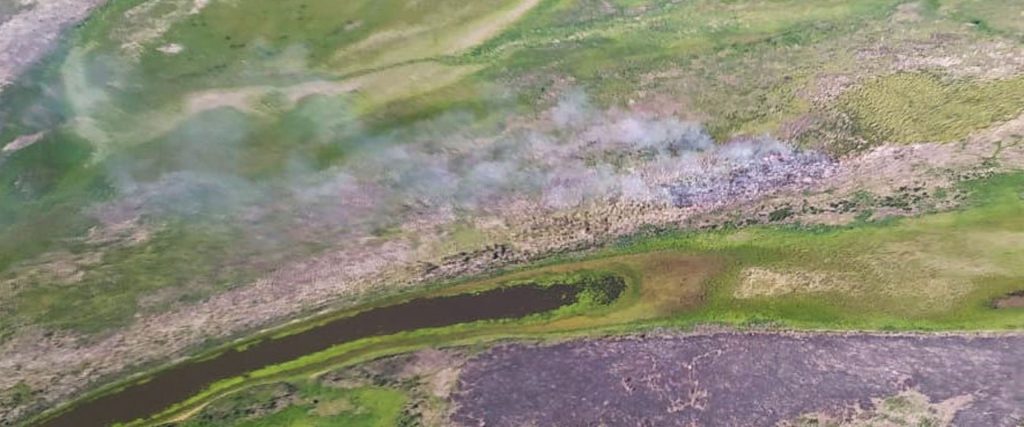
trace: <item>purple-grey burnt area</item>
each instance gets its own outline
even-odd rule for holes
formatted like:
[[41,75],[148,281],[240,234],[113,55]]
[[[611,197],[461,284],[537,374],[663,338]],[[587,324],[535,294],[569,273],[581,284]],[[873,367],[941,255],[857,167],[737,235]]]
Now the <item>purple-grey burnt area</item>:
[[[829,174],[836,164],[834,160],[823,154],[815,152],[794,150],[783,146],[757,157],[757,160],[737,165],[724,174],[703,174],[669,187],[669,192],[676,207],[685,207],[720,204],[729,200],[741,199],[745,200],[796,184],[807,184],[818,181]],[[732,143],[734,147],[754,146],[750,144]],[[720,150],[728,157],[729,145]]]
[[966,396],[969,403],[956,412],[952,424],[966,426],[1020,426],[1024,417],[1024,336],[940,336],[725,333],[711,335],[647,337],[568,342],[549,346],[510,345],[493,348],[470,361],[462,372],[455,400],[454,424],[470,426],[671,426],[694,425],[739,426],[771,425],[792,420],[806,413],[850,414],[851,408],[872,409],[872,399],[882,399],[913,389],[935,402]]
[[57,44],[64,30],[86,18],[88,14],[107,0],[0,0],[0,30],[0,92],[20,75],[51,51]]

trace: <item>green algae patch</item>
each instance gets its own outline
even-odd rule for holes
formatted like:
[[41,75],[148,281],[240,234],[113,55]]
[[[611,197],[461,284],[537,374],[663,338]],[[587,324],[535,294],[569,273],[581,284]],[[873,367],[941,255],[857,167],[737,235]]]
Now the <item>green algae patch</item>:
[[963,139],[973,132],[1013,118],[1024,112],[1024,77],[989,81],[948,80],[936,75],[921,73],[898,73],[873,80],[845,94],[841,101],[841,107],[852,116],[860,133],[874,143],[887,142],[909,143],[928,142],[949,142]]

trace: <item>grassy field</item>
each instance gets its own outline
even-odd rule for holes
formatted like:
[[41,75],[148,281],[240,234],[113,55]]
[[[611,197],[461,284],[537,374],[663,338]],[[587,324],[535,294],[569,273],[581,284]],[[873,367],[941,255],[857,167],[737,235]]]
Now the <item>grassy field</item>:
[[[267,426],[326,426],[387,427],[399,425],[405,398],[401,393],[393,389],[377,387],[364,387],[352,389],[341,389],[326,387],[307,380],[296,385],[288,384],[296,390],[281,390],[280,386],[262,387],[225,400],[206,408],[202,416],[191,419],[180,425],[188,427],[222,426],[227,425],[252,427]],[[286,409],[274,412],[262,417],[253,417],[246,412],[261,410],[260,405],[276,395],[289,394]]]
[[1007,8],[1012,4],[1012,0],[995,0],[991,1],[973,0],[957,0],[946,2],[934,2],[949,8],[953,16],[983,32],[1006,35],[1021,40],[1024,36],[1024,25],[1019,18],[1019,13],[1015,14]]
[[[456,2],[285,0],[214,1],[199,9],[192,0],[117,0],[74,30],[58,51],[0,95],[0,144],[42,131],[39,142],[0,157],[0,343],[31,325],[97,338],[138,318],[190,305],[263,276],[278,267],[323,253],[348,237],[332,230],[301,230],[307,219],[288,209],[296,182],[353,168],[352,154],[468,134],[499,135],[508,121],[532,121],[568,90],[584,90],[598,109],[645,111],[703,123],[717,142],[767,133],[840,156],[884,143],[961,142],[970,134],[1024,113],[1024,82],[1019,75],[996,75],[1010,64],[1024,35],[1017,2],[1010,0],[819,0],[495,0]],[[386,390],[329,391],[304,382],[313,372],[425,346],[622,331],[655,326],[687,327],[706,323],[824,329],[1012,329],[1024,327],[1021,311],[991,309],[991,300],[1024,284],[1023,177],[1010,175],[967,184],[976,198],[962,211],[838,228],[759,228],[635,237],[582,261],[567,255],[494,279],[471,281],[428,293],[481,289],[501,283],[587,271],[619,274],[628,279],[631,293],[613,305],[596,310],[573,309],[516,321],[455,326],[358,341],[216,385],[163,417],[186,413],[225,393],[285,380],[299,384],[297,403],[266,418],[266,423],[392,423],[404,399]],[[196,192],[147,199],[146,190],[180,178],[204,179]],[[488,237],[459,224],[447,249],[462,251],[486,245]],[[139,212],[126,233],[105,239],[102,232],[120,225],[119,206]],[[385,221],[392,212],[372,212],[375,237],[387,236],[397,227]],[[321,417],[311,399],[346,401],[335,415]],[[247,208],[270,205],[276,209],[258,222],[247,222]],[[961,61],[955,68],[940,65],[951,58]],[[0,22],[13,10],[0,8]]]
[[[323,242],[267,248],[238,237],[247,234],[212,200],[199,204],[197,216],[166,209],[141,219],[160,232],[146,244],[115,249],[84,237],[101,222],[88,209],[124,195],[124,182],[149,185],[170,174],[213,172],[271,187],[291,179],[299,169],[314,173],[345,165],[349,153],[368,144],[403,144],[422,122],[454,111],[470,113],[471,122],[486,127],[511,114],[530,115],[553,102],[551,94],[570,85],[587,90],[598,107],[627,107],[633,101],[656,104],[661,112],[704,121],[716,139],[778,131],[787,123],[815,111],[843,111],[854,117],[853,135],[875,142],[956,141],[970,132],[1020,113],[1021,79],[986,81],[912,73],[878,77],[824,106],[810,94],[823,73],[884,74],[884,62],[875,71],[854,59],[858,46],[871,46],[881,34],[893,34],[893,43],[927,40],[939,32],[980,40],[1020,33],[1008,17],[1013,2],[924,2],[918,22],[893,23],[899,0],[819,1],[810,6],[801,1],[668,1],[490,0],[466,7],[460,3],[350,2],[341,7],[326,0],[215,2],[198,11],[186,0],[139,1],[113,1],[75,32],[63,49],[2,95],[0,141],[45,130],[44,139],[3,159],[0,180],[0,270],[33,262],[39,255],[63,251],[103,254],[102,263],[83,266],[85,283],[72,287],[30,278],[16,295],[0,295],[15,310],[0,324],[1,336],[29,323],[92,333],[123,325],[137,313],[152,313],[206,296],[255,276],[269,262],[301,258],[325,247]],[[834,125],[826,121],[801,139],[807,145],[829,145]],[[141,296],[162,290],[177,296],[157,304],[138,303]],[[178,229],[197,220],[203,223],[203,232]],[[291,225],[281,221],[259,226],[284,230]],[[970,19],[984,19],[984,25],[964,29]],[[241,259],[256,259],[244,270],[235,268]],[[246,197],[243,189],[230,189],[229,197]]]
[[979,83],[943,81],[939,76],[924,74],[896,74],[875,80],[845,95],[841,103],[851,114],[864,133],[878,140],[906,143],[921,142],[951,142],[961,140],[973,132],[1016,117],[1024,111],[1024,78],[1016,78]]

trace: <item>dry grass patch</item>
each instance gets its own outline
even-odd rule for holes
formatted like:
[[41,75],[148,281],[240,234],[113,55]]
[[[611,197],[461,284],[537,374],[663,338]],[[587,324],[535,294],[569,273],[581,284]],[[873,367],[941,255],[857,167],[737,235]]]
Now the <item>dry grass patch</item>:
[[961,140],[975,131],[986,128],[998,122],[1009,120],[1024,112],[1024,78],[1020,77],[991,81],[947,81],[936,75],[913,73],[900,73],[876,79],[845,94],[840,100],[843,109],[849,112],[862,133],[873,140],[903,143],[928,142],[945,142]]
[[539,4],[541,0],[492,0],[470,7],[448,8],[443,7],[424,10],[422,16],[413,24],[376,32],[372,35],[335,53],[330,61],[332,67],[344,73],[387,67],[406,62],[459,53],[480,44],[497,35]]
[[780,296],[789,294],[800,293],[841,292],[843,293],[860,292],[857,285],[847,273],[829,273],[814,271],[780,271],[758,267],[752,267],[743,270],[740,275],[740,281],[733,293],[734,297],[742,299],[771,296]]
[[809,427],[814,426],[873,427],[924,426],[949,426],[958,412],[970,405],[975,398],[971,395],[958,395],[942,401],[934,402],[927,396],[915,390],[908,390],[891,397],[871,399],[874,409],[867,410],[855,409],[852,416],[843,417],[822,413],[805,414],[793,421],[780,423],[780,427]]

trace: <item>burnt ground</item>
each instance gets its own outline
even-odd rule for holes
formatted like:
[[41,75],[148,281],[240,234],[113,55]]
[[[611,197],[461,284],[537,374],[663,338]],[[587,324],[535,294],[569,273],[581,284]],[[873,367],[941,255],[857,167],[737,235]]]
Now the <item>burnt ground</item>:
[[839,422],[864,421],[883,409],[895,407],[909,393],[926,396],[929,405],[951,409],[943,422],[940,410],[933,412],[935,422],[966,426],[1019,426],[1024,424],[1024,335],[999,336],[723,333],[706,335],[676,335],[567,342],[548,346],[514,344],[494,348],[469,361],[462,371],[454,401],[453,424],[497,426],[672,426],[691,425],[750,426],[797,422],[808,414],[826,414],[826,419]]
[[63,31],[70,26],[82,20],[94,9],[107,0],[47,0],[43,1],[5,0],[0,5],[0,91],[22,73],[52,50],[56,45]]

